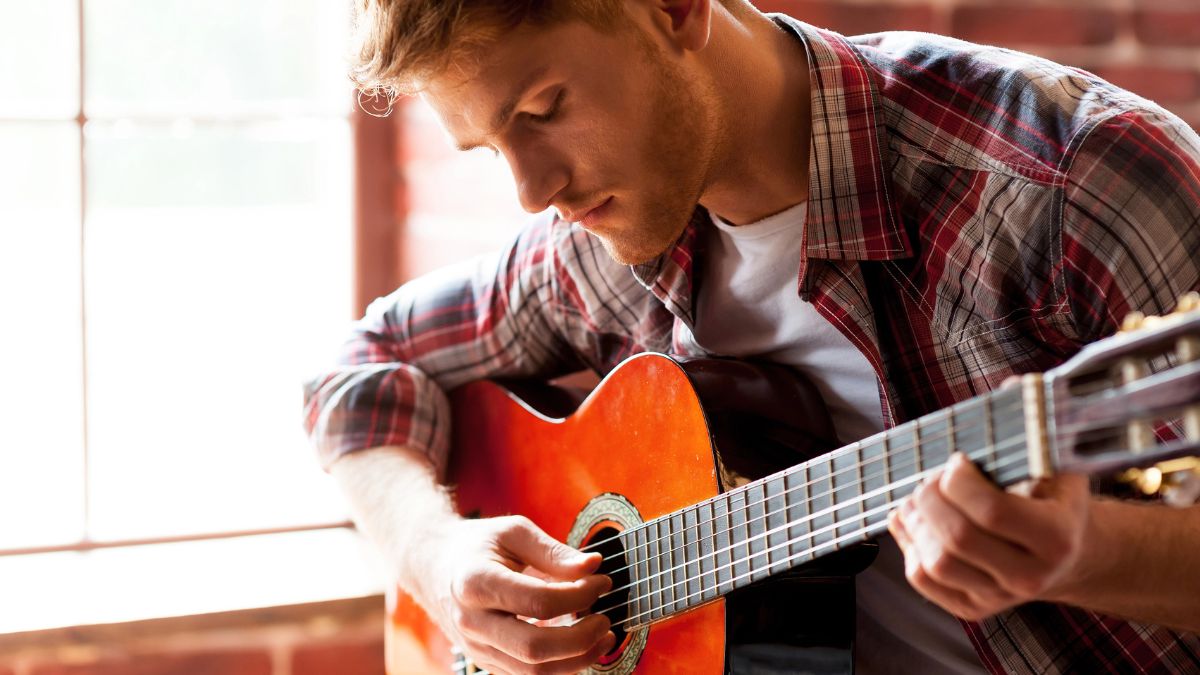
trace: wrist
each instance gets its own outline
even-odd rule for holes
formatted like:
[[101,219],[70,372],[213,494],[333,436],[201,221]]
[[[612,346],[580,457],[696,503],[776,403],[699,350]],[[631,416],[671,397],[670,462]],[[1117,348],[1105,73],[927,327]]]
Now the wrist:
[[1117,558],[1121,548],[1120,537],[1114,534],[1120,531],[1118,514],[1112,512],[1114,507],[1119,508],[1120,504],[1112,500],[1093,496],[1088,499],[1080,547],[1075,559],[1064,573],[1058,584],[1047,593],[1046,601],[1085,607],[1094,602],[1098,589],[1102,588],[1118,563]]

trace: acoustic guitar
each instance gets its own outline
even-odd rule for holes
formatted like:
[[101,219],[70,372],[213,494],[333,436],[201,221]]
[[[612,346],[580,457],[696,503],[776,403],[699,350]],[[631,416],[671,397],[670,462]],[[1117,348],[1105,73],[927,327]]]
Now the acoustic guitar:
[[[473,518],[523,513],[551,535],[585,551],[600,551],[614,587],[591,608],[610,617],[618,644],[589,673],[724,673],[767,664],[780,655],[812,672],[851,672],[853,665],[853,576],[874,559],[871,538],[885,531],[888,512],[955,452],[962,452],[1001,487],[1059,472],[1115,475],[1147,495],[1165,489],[1168,500],[1191,502],[1200,489],[1200,378],[1200,296],[1190,294],[1170,317],[1130,317],[1123,332],[1088,346],[1058,368],[924,416],[836,450],[828,416],[812,385],[787,369],[737,361],[676,359],[655,353],[630,357],[588,394],[509,383],[479,382],[452,393],[455,421],[450,478],[461,514]],[[388,673],[483,673],[451,644],[408,595],[396,587],[389,591],[386,646]]]

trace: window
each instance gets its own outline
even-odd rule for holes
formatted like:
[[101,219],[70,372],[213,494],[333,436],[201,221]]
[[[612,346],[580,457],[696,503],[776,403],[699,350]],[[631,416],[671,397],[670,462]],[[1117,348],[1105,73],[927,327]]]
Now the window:
[[332,482],[320,471],[300,427],[301,381],[331,358],[355,310],[353,103],[344,60],[349,21],[348,3],[325,0],[212,0],[46,0],[0,6],[0,193],[0,490],[0,550],[21,550],[344,522],[347,517]]

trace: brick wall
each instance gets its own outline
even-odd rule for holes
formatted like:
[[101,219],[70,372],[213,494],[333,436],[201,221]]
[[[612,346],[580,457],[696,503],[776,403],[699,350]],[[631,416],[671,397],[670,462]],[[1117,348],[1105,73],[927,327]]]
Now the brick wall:
[[1200,0],[759,0],[754,3],[764,11],[783,11],[812,24],[851,34],[890,30],[913,30],[939,33],[975,42],[1013,48],[1093,72],[1114,83],[1161,104],[1184,119],[1195,128],[1200,129]]
[[384,675],[384,601],[378,596],[286,608],[275,608],[100,626],[91,626],[0,636],[0,675]]
[[[784,11],[806,22],[850,35],[885,30],[918,30],[945,34],[972,41],[1018,49],[1090,71],[1157,102],[1200,129],[1200,0],[753,0],[762,11]],[[528,218],[520,209],[505,163],[479,150],[465,155],[453,152],[432,115],[419,102],[401,106],[395,115],[402,127],[401,145],[404,180],[398,189],[407,219],[400,242],[401,278],[409,278],[452,261],[500,247]]]

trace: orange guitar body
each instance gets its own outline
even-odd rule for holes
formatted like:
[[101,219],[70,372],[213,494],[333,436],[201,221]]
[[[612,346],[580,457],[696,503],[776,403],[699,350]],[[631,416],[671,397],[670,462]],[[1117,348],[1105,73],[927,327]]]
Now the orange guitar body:
[[[723,489],[721,471],[727,468],[715,454],[714,439],[693,380],[680,364],[663,355],[647,354],[630,359],[611,373],[574,412],[559,419],[535,412],[507,389],[488,381],[469,385],[451,395],[455,413],[453,449],[448,481],[455,489],[458,510],[466,517],[484,517],[519,514],[527,516],[555,538],[566,542],[578,516],[597,495],[618,494],[634,506],[643,522],[719,495]],[[702,675],[726,672],[727,646],[726,598],[719,599],[652,625],[634,662],[637,673]],[[394,587],[389,594],[389,622],[386,644],[388,675],[465,672],[450,643],[409,596]],[[722,377],[716,382],[721,396],[740,397],[739,384]],[[611,672],[630,672],[617,667]]]

